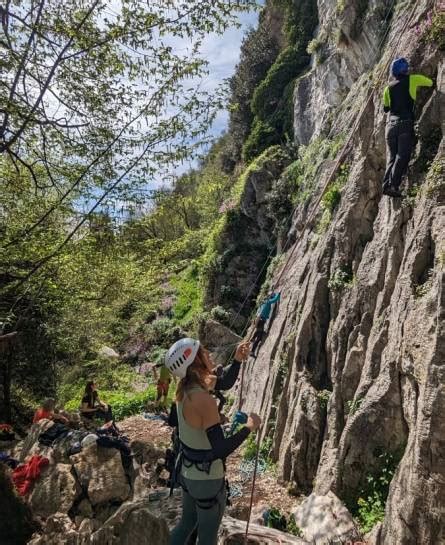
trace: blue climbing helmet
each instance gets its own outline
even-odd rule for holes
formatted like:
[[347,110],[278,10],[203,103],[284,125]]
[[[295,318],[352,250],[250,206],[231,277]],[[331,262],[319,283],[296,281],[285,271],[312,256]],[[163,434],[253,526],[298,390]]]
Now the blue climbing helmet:
[[406,58],[396,58],[398,59],[394,60],[391,66],[391,74],[396,78],[407,74],[409,70],[409,64]]

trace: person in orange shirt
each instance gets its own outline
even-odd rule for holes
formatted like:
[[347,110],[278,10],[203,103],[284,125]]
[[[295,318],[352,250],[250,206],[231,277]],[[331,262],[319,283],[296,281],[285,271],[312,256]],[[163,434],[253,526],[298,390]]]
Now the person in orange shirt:
[[40,408],[36,410],[35,415],[34,413],[33,424],[43,419],[47,419],[60,422],[68,425],[68,419],[62,415],[55,413],[55,400],[50,398],[45,400]]

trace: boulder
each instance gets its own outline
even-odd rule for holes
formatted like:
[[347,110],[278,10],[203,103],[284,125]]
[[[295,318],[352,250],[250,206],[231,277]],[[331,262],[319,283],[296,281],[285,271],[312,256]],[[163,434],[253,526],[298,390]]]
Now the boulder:
[[[248,544],[267,545],[277,544],[284,545],[306,545],[307,541],[284,532],[252,523],[249,525]],[[246,522],[227,516],[225,516],[220,527],[218,545],[245,545],[245,540]]]
[[81,491],[72,472],[72,468],[70,464],[59,464],[52,464],[43,470],[41,476],[36,482],[29,499],[30,505],[34,514],[45,518],[58,512],[67,513],[72,507],[76,499],[80,495]]
[[81,535],[77,532],[73,523],[67,515],[63,513],[56,513],[47,519],[43,534],[35,534],[28,545],[89,545],[89,536],[85,534]]
[[103,526],[91,536],[91,545],[144,545],[146,544],[167,545],[169,537],[168,527],[164,520],[155,516],[150,509],[149,501],[147,498],[133,502],[128,502],[122,505],[113,516],[109,518]]
[[353,520],[352,516],[340,500],[330,491],[324,497],[313,493],[294,510],[292,514],[298,527],[300,528],[306,540],[315,545],[327,545],[333,542],[342,542],[359,540],[360,538]]
[[208,320],[200,327],[199,336],[202,344],[210,350],[213,358],[216,363],[222,365],[227,364],[233,355],[236,343],[240,343],[242,339],[229,328],[214,320]]
[[34,454],[41,454],[47,456],[48,451],[51,450],[48,447],[40,446],[38,440],[39,436],[51,427],[53,424],[52,420],[43,419],[32,425],[26,438],[22,442],[18,443],[13,452],[13,457],[17,458],[20,462],[24,462],[28,457]]
[[104,345],[99,349],[98,354],[100,356],[111,358],[119,359],[120,357],[118,353],[112,348]]
[[83,489],[87,494],[92,506],[112,501],[124,501],[129,497],[130,491],[130,487],[122,465],[121,456],[119,450],[99,447],[94,444],[84,449],[81,453],[71,457],[76,475]]

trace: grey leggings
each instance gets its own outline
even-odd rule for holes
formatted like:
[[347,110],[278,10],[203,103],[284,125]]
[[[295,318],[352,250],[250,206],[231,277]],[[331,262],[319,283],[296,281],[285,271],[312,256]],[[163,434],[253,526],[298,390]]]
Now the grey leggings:
[[[226,489],[224,479],[210,480],[191,480],[181,477],[180,481],[183,488],[183,510],[181,519],[178,525],[173,529],[170,539],[170,545],[185,545],[196,526],[197,528],[199,545],[216,545],[219,527],[223,516],[226,504]],[[215,497],[215,502],[201,502],[199,501]]]

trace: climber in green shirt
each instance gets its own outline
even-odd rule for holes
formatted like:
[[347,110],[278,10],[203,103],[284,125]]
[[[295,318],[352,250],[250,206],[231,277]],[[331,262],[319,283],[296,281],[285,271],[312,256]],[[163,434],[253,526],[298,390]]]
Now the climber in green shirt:
[[391,73],[395,79],[384,89],[383,98],[384,111],[389,114],[386,129],[386,138],[388,153],[388,161],[383,183],[383,194],[393,197],[402,197],[399,188],[403,177],[408,167],[414,143],[414,110],[418,87],[431,87],[434,83],[430,78],[417,74],[409,75],[409,62],[402,57],[392,62]]

